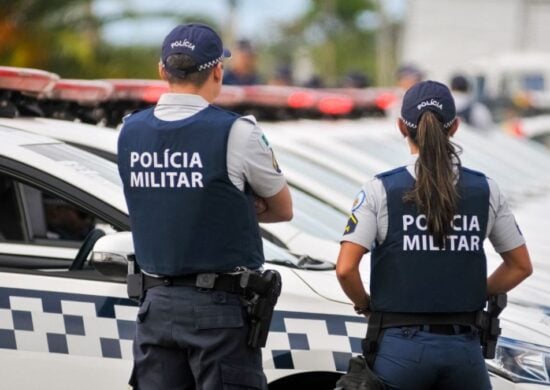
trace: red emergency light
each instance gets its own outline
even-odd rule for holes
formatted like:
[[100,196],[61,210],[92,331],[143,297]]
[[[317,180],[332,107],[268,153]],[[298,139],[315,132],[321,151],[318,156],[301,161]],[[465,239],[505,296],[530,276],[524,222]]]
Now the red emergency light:
[[294,106],[291,107],[290,104],[299,105],[299,100],[305,96],[300,95],[292,96],[295,94],[300,94],[301,88],[283,86],[267,85],[253,85],[251,86],[244,86],[245,96],[245,101],[248,105],[273,108],[298,108]]
[[394,106],[398,103],[399,98],[398,97],[395,93],[389,92],[383,92],[376,96],[375,101],[376,107],[384,111]]
[[313,91],[300,90],[296,90],[298,91],[293,92],[288,96],[287,103],[289,108],[296,109],[312,109],[315,105],[317,98]]
[[156,103],[162,94],[169,91],[168,83],[164,81],[158,80],[128,79],[109,79],[104,80],[113,86],[113,90],[110,97],[111,100],[130,100],[141,101],[152,104]]
[[46,98],[71,101],[75,101],[83,104],[96,103],[104,101],[108,99],[112,93],[114,89],[113,85],[105,81],[95,80],[60,79],[55,84],[51,90],[43,96]]
[[0,89],[6,89],[38,94],[48,92],[59,78],[59,75],[53,73],[36,69],[0,66]]
[[349,114],[353,110],[354,106],[353,100],[349,97],[345,96],[331,95],[321,97],[317,106],[319,110],[322,114],[336,116],[341,116]]
[[321,114],[337,116],[346,115],[350,113],[354,107],[354,100],[348,96],[337,91],[315,89],[285,86],[256,85],[252,86],[244,87],[246,94],[246,103],[255,106],[261,106],[271,108],[287,108],[295,110],[300,110],[317,112]]

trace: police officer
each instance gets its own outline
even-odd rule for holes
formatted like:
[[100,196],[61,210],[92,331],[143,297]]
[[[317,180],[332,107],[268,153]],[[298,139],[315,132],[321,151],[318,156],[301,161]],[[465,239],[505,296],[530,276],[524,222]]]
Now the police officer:
[[451,78],[450,85],[457,111],[457,116],[461,118],[462,121],[478,129],[487,130],[494,126],[492,115],[488,107],[475,99],[471,92],[470,83],[466,77],[460,74],[456,74]]
[[[369,317],[369,330],[382,330],[373,349],[368,332],[365,352],[376,374],[392,389],[489,389],[490,385],[477,335],[470,320],[475,312],[484,308],[486,296],[507,292],[533,272],[524,240],[505,199],[495,182],[483,174],[461,166],[457,148],[449,141],[458,129],[454,101],[446,85],[432,81],[416,83],[405,95],[398,124],[401,134],[406,138],[415,162],[378,175],[364,185],[355,202],[342,242],[337,264],[337,274],[342,288],[354,304],[357,313]],[[487,278],[483,241],[487,236],[504,262]],[[370,296],[364,289],[359,271],[359,265],[363,255],[371,251]]]
[[169,83],[169,93],[163,94],[156,106],[133,114],[125,119],[118,141],[119,169],[128,206],[137,263],[142,271],[144,296],[137,317],[137,330],[134,342],[134,369],[130,383],[137,389],[179,389],[266,388],[260,349],[247,346],[247,318],[237,271],[242,268],[259,269],[264,261],[258,222],[286,221],[292,218],[292,205],[288,188],[267,140],[252,118],[244,118],[211,105],[221,90],[223,74],[223,59],[230,55],[213,29],[203,24],[188,24],[175,27],[164,40],[159,68],[160,77]]

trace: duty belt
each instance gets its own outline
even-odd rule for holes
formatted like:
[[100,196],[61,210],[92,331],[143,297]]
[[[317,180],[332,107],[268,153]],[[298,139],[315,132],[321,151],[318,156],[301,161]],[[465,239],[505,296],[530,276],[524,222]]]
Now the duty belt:
[[245,288],[241,287],[241,275],[222,274],[212,273],[202,273],[198,274],[193,274],[178,276],[153,277],[142,273],[143,281],[143,291],[159,286],[184,286],[215,290],[244,295],[245,291]]

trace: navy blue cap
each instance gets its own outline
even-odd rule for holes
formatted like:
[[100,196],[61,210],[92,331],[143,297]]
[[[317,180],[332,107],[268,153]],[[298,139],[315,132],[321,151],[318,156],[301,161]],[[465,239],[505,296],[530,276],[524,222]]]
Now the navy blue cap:
[[434,81],[428,80],[416,84],[407,91],[404,96],[401,111],[401,118],[408,127],[416,129],[422,114],[427,111],[432,111],[442,123],[445,128],[451,127],[456,117],[456,112],[455,103],[449,88],[444,84]]
[[[231,56],[230,50],[224,49],[220,36],[210,27],[206,25],[193,23],[177,26],[165,37],[162,48],[161,60],[166,69],[172,74],[176,76],[183,77],[187,74],[207,69],[214,66],[225,58]],[[185,54],[191,57],[194,61],[196,65],[190,68],[184,69],[174,69],[169,67],[166,61],[168,57],[175,54]]]

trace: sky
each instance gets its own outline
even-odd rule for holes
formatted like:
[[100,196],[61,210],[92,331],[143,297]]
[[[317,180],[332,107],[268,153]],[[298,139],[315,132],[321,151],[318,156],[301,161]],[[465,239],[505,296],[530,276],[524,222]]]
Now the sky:
[[[274,30],[269,27],[279,22],[291,20],[305,11],[309,4],[309,0],[238,0],[236,31],[236,38],[243,38],[254,39],[258,41],[267,40]],[[94,4],[94,11],[99,15],[109,15],[123,9],[131,9],[146,13],[160,10],[172,12],[177,15],[192,14],[207,14],[221,26],[228,23],[228,0],[222,0],[96,0]],[[109,41],[115,44],[140,44],[151,45],[158,44],[174,26],[175,21],[167,19],[148,19],[139,21],[125,21],[108,24],[104,29],[104,37]],[[382,0],[389,15],[398,18],[403,14],[405,0]]]

